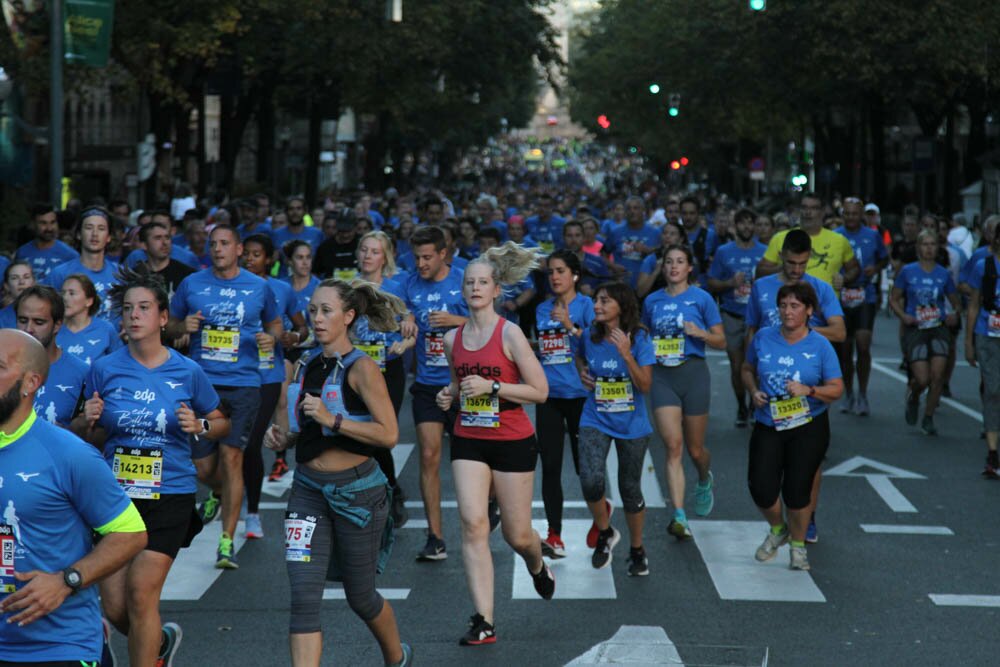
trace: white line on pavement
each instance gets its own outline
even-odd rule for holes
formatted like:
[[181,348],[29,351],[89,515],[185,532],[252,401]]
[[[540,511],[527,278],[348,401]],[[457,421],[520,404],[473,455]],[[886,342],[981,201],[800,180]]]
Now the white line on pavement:
[[[379,588],[378,591],[384,599],[393,600],[405,600],[407,599],[411,589],[407,588]],[[323,596],[323,600],[346,600],[346,596],[345,592],[340,584],[334,584],[329,587],[324,589]]]
[[947,527],[943,526],[898,525],[876,524],[859,524],[863,531],[867,533],[884,534],[903,534],[926,535],[943,535],[947,536],[954,535],[953,531]]
[[825,597],[807,572],[789,570],[788,548],[783,546],[771,561],[764,563],[756,562],[754,552],[769,531],[767,523],[760,521],[691,521],[690,526],[697,546],[719,595],[722,599],[793,602],[826,602]]
[[[981,423],[983,418],[981,413],[951,398],[941,397],[941,402],[970,417]],[[872,368],[904,384],[908,382],[907,377],[903,374],[891,369],[884,365],[873,360]]]
[[892,511],[899,513],[914,513],[918,511],[914,505],[895,487],[889,477],[882,475],[866,475],[868,482]]
[[[592,523],[590,519],[584,520],[563,520],[561,536],[566,545],[567,558],[546,560],[556,580],[554,599],[616,599],[613,569],[619,561],[613,558],[612,565],[596,571],[591,564],[592,550],[586,547],[586,535]],[[522,559],[515,555],[513,559],[513,571],[512,599],[541,599],[535,591],[531,577]],[[628,548],[625,535],[613,553],[624,561]],[[535,520],[531,523],[541,536],[547,534],[547,521]]]
[[[161,600],[199,600],[219,577],[224,570],[214,568],[218,543],[222,528],[222,521],[214,521],[205,526],[189,547],[180,551],[171,568],[162,590]],[[238,553],[245,543],[245,523],[239,521],[234,539],[234,551]]]
[[[563,504],[563,508],[587,508],[586,502],[582,500],[566,500]],[[442,500],[441,505],[442,509],[457,509],[457,500]],[[408,508],[423,508],[423,501],[406,501],[404,505]],[[535,500],[531,502],[533,508],[544,508],[544,503],[540,500]]]
[[971,595],[949,594],[929,594],[929,598],[938,606],[988,607],[1000,607],[1000,596],[988,595]]
[[[641,479],[641,488],[646,506],[658,508],[666,506],[651,457],[651,453],[647,450],[644,457]],[[612,445],[607,460],[607,475],[605,490],[613,505],[623,507],[618,488],[618,461],[616,448]]]
[[627,663],[638,667],[642,665],[670,665],[685,666],[676,647],[663,628],[654,626],[621,626],[613,637],[596,645],[567,664],[566,667],[584,667],[590,665],[621,664]]

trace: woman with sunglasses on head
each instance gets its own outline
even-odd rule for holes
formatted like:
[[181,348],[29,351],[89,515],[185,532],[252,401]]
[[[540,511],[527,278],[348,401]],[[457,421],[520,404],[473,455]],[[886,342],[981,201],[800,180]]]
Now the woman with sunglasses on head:
[[392,543],[389,503],[390,488],[373,455],[376,449],[391,449],[398,441],[398,427],[383,375],[375,362],[350,342],[349,330],[357,316],[366,315],[375,329],[388,330],[398,326],[397,318],[406,312],[402,301],[363,282],[354,286],[329,278],[317,286],[308,309],[318,347],[300,357],[295,375],[287,391],[287,413],[278,413],[264,440],[267,447],[280,450],[295,446],[297,464],[285,519],[285,557],[291,592],[290,645],[293,667],[318,667],[322,659],[323,642],[320,613],[330,560],[342,582],[348,603],[376,637],[386,665],[411,665],[412,649],[401,642],[393,608],[375,589],[375,576],[385,565]]

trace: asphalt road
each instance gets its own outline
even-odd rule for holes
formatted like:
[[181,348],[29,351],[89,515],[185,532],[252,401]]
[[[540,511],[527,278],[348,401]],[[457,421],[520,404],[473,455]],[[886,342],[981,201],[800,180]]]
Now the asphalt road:
[[[961,362],[953,379],[954,402],[942,406],[936,419],[941,434],[932,438],[905,424],[895,321],[879,316],[870,397],[873,415],[864,418],[832,412],[833,443],[828,456],[818,517],[821,542],[810,547],[811,574],[789,572],[787,547],[766,566],[753,561],[753,550],[766,530],[745,485],[747,430],[733,427],[735,410],[725,357],[711,356],[713,404],[708,436],[716,483],[716,506],[709,518],[692,524],[696,541],[679,544],[665,532],[672,510],[655,496],[665,495],[663,444],[655,439],[646,480],[648,511],[645,540],[652,574],[634,579],[625,574],[626,542],[619,543],[610,571],[592,572],[582,536],[590,522],[567,450],[563,476],[569,557],[555,563],[557,599],[547,602],[525,592],[524,566],[495,532],[491,541],[496,573],[497,645],[467,649],[456,644],[472,608],[464,580],[456,509],[444,508],[448,560],[433,565],[413,562],[424,539],[420,506],[411,507],[411,526],[399,531],[392,561],[378,583],[395,608],[403,638],[414,646],[417,665],[560,665],[618,661],[633,664],[768,665],[995,665],[995,637],[1000,603],[1000,584],[994,575],[999,540],[995,512],[1000,485],[980,477],[985,447],[979,436],[978,372]],[[162,603],[163,618],[181,623],[185,634],[175,666],[289,665],[287,642],[289,595],[283,559],[281,498],[265,494],[265,539],[241,546],[240,570],[216,575],[209,537],[200,552],[184,553],[167,587],[176,599]],[[381,656],[372,637],[341,598],[324,601],[324,665],[381,665]],[[417,458],[412,451],[402,468],[401,481],[412,500],[419,500]],[[401,416],[401,444],[416,442],[408,402]],[[442,467],[444,499],[455,499],[449,464]],[[617,511],[612,522],[625,534],[624,517]],[[117,655],[126,656],[123,637],[115,637]],[[544,515],[539,502],[533,514],[544,529]],[[695,472],[688,461],[689,499]],[[535,499],[542,497],[537,475]]]

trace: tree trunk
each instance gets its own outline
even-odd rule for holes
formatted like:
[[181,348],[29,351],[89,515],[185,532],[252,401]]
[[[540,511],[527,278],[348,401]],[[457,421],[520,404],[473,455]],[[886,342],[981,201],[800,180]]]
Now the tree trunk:
[[884,124],[884,102],[880,95],[871,95],[870,100],[869,123],[870,139],[871,143],[872,167],[871,173],[872,189],[868,192],[869,198],[884,205],[886,198],[885,147]]
[[256,164],[256,179],[258,183],[268,184],[272,182],[274,171],[275,123],[275,110],[272,94],[261,95],[257,116],[258,150]]
[[314,202],[318,187],[318,178],[319,158],[321,139],[322,109],[311,96],[308,103],[308,145],[305,168],[305,196],[308,208]]

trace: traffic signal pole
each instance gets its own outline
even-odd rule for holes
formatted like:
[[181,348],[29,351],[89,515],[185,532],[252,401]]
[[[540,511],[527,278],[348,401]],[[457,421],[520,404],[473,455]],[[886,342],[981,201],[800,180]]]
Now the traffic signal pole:
[[64,155],[63,148],[64,99],[63,94],[63,59],[64,55],[63,10],[63,0],[50,0],[50,99],[49,146],[50,168],[49,193],[52,205],[58,209],[62,209],[62,184]]

